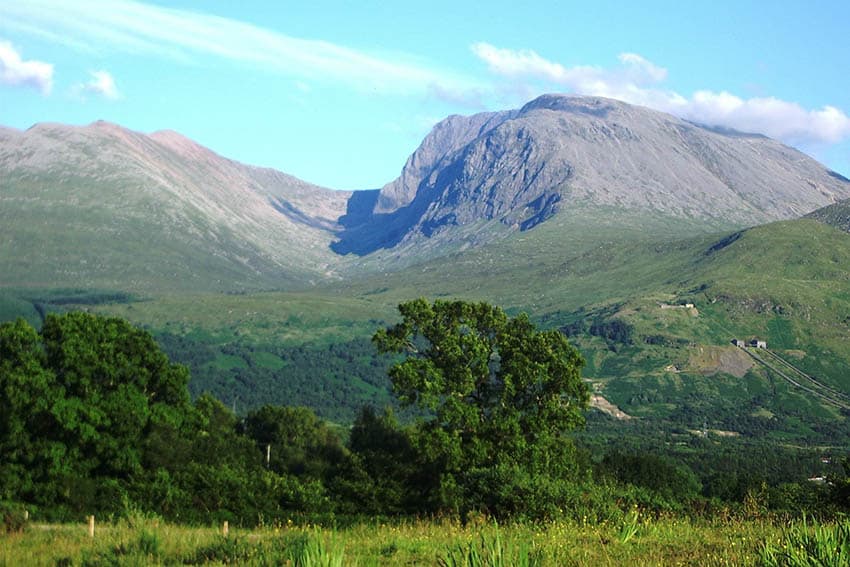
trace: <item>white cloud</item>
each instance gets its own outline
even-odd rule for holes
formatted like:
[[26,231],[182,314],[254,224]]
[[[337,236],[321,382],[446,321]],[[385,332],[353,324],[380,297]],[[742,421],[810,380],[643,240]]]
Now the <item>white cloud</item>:
[[384,57],[319,40],[295,38],[261,27],[231,19],[189,11],[144,4],[130,0],[111,0],[107,2],[93,2],[85,0],[28,0],[4,7],[4,24],[16,29],[49,30],[88,50],[115,49],[130,53],[154,55],[185,63],[203,63],[205,58],[214,57],[311,82],[342,82],[363,91],[428,93],[435,84],[447,89],[463,88],[468,80],[398,57]]
[[661,82],[667,78],[667,69],[655,65],[638,54],[632,53],[621,53],[618,58],[622,63],[630,68],[630,75],[634,81],[640,83],[647,79],[651,82]]
[[[565,89],[578,94],[605,96],[665,111],[692,121],[762,134],[793,144],[837,143],[850,137],[850,119],[845,112],[833,106],[825,106],[819,109],[806,109],[798,104],[771,97],[757,97],[744,99],[730,93],[699,90],[689,97],[660,86],[667,78],[667,70],[634,53],[624,53],[619,56],[620,66],[610,69],[587,66],[568,67],[549,60],[530,50],[514,50],[498,48],[486,43],[476,43],[471,46],[472,52],[482,60],[493,73],[513,79],[511,86],[512,91],[527,94],[530,90],[539,93]],[[515,84],[518,79],[524,84]]]
[[[531,50],[514,50],[498,48],[488,43],[480,42],[472,45],[472,52],[486,62],[490,70],[498,74],[513,77],[527,76],[546,79],[557,82],[567,80],[568,71],[562,65],[548,61]],[[586,70],[592,70],[589,66]]]
[[74,90],[83,93],[89,93],[98,95],[110,100],[116,100],[122,97],[111,74],[106,71],[90,71],[91,79],[88,83],[78,85]]
[[764,97],[744,99],[726,92],[698,91],[679,108],[673,107],[669,110],[691,120],[717,125],[733,127],[743,131],[763,133],[775,138],[795,143],[837,143],[850,136],[850,118],[842,111],[832,106],[825,106],[820,109],[807,110],[798,104],[771,97]]
[[4,41],[0,41],[0,82],[7,85],[35,88],[45,95],[49,94],[52,88],[53,80],[53,65],[45,62],[31,60],[27,61],[22,60],[21,56],[11,43]]

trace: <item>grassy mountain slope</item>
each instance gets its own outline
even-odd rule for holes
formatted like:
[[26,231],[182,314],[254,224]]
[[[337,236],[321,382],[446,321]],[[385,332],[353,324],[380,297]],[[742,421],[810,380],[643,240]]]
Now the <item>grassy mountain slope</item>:
[[733,339],[765,339],[772,351],[839,392],[850,393],[850,351],[847,347],[850,329],[850,237],[812,221],[793,221],[772,224],[731,235],[706,248],[695,247],[687,264],[680,266],[680,280],[669,291],[640,295],[621,302],[607,302],[563,316],[586,355],[589,363],[585,373],[606,397],[630,415],[666,419],[693,429],[701,429],[704,423],[717,430],[774,436],[778,440],[793,439],[846,446],[850,443],[846,413],[794,385],[729,343]]
[[319,188],[278,172],[245,166],[226,159],[172,132],[163,132],[148,136],[104,122],[82,127],[42,124],[23,132],[5,130],[0,139],[0,285],[24,287],[71,287],[128,291],[250,289],[306,285],[311,279],[328,278],[333,223],[343,213],[348,194]]
[[702,427],[789,442],[850,446],[850,432],[844,412],[795,387],[730,343],[731,339],[763,338],[781,355],[832,388],[850,393],[847,370],[850,366],[850,235],[810,219],[775,223],[743,231],[696,235],[661,218],[601,215],[597,218],[583,214],[492,245],[378,277],[364,278],[302,292],[235,295],[207,294],[171,294],[146,301],[86,306],[99,311],[118,314],[149,327],[194,365],[194,391],[209,389],[241,408],[267,400],[311,404],[326,416],[347,422],[361,403],[389,404],[384,364],[373,359],[366,339],[378,328],[395,320],[394,304],[418,296],[484,299],[504,306],[510,311],[528,310],[543,326],[564,328],[589,360],[584,373],[601,395],[624,412],[669,429],[698,430]]

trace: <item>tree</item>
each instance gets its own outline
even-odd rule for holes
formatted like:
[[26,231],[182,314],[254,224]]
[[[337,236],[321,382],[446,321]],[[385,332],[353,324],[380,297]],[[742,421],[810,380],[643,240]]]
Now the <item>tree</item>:
[[574,450],[565,433],[584,424],[583,412],[589,400],[589,391],[579,375],[584,359],[558,330],[538,331],[525,314],[510,319],[500,308],[487,304],[458,301],[435,301],[432,305],[423,298],[399,305],[402,323],[377,332],[372,339],[379,351],[407,355],[404,359],[392,366],[389,373],[395,391],[404,404],[416,404],[433,415],[419,426],[416,438],[421,457],[442,471],[437,499],[444,506],[461,508],[472,501],[488,507],[488,478],[493,482],[506,476],[505,471],[562,479],[576,473]]
[[59,393],[53,374],[44,367],[44,355],[37,332],[23,318],[16,321],[0,324],[0,457],[0,500],[10,500],[31,494],[34,488],[34,475],[43,465],[44,456],[55,452],[47,435],[55,424],[50,410]]
[[265,454],[267,446],[269,450],[269,468],[277,473],[309,477],[315,479],[326,479],[345,457],[344,448],[336,434],[307,407],[287,407],[266,405],[249,413],[246,418],[244,427],[247,434]]
[[388,409],[382,414],[378,414],[371,406],[365,406],[351,428],[348,445],[351,455],[346,472],[337,482],[335,487],[345,501],[352,503],[360,513],[414,513],[423,509],[423,492],[433,481],[431,471],[421,463],[411,438],[409,429],[402,428],[392,411]]
[[142,465],[141,442],[157,422],[179,423],[190,405],[187,386],[189,375],[185,367],[171,364],[150,334],[119,318],[105,318],[82,312],[73,312],[62,315],[48,314],[41,332],[48,364],[64,394],[53,410],[64,433],[61,440],[78,451],[78,457],[91,468],[83,473],[121,477],[139,471]]
[[113,487],[143,470],[145,439],[157,427],[179,428],[190,407],[187,387],[188,373],[184,367],[171,364],[149,334],[118,318],[105,318],[78,312],[60,315],[48,314],[40,335],[24,320],[0,325],[0,435],[2,494],[14,489],[16,497],[47,505],[62,503],[73,506],[121,505]]

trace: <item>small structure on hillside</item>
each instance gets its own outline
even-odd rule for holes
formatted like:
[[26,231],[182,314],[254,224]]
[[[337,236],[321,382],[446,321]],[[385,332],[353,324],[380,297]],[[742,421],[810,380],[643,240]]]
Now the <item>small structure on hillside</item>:
[[738,339],[732,339],[731,343],[737,347],[742,348],[744,348],[746,345],[745,341]]
[[753,347],[757,348],[766,349],[767,345],[766,341],[761,340],[757,339],[752,339],[750,342],[750,346]]
[[695,304],[691,303],[677,304],[668,304],[663,302],[658,304],[661,309],[691,309],[695,308]]

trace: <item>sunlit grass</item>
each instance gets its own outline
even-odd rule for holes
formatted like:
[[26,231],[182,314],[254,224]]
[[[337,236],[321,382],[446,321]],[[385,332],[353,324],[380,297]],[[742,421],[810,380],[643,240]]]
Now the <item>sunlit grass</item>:
[[[31,525],[25,533],[3,536],[0,552],[0,565],[162,565],[185,564],[220,565],[229,564],[252,565],[499,565],[762,565],[766,545],[780,545],[787,540],[788,528],[779,523],[765,520],[694,520],[675,517],[658,518],[635,511],[622,519],[595,523],[581,520],[498,525],[485,519],[464,524],[453,520],[401,520],[384,523],[362,523],[344,528],[300,526],[284,523],[250,530],[232,526],[226,538],[219,527],[188,527],[162,523],[155,519],[97,525],[94,538],[89,538],[86,525]],[[820,531],[830,529],[831,524],[819,524]],[[812,530],[812,525],[797,530]]]

